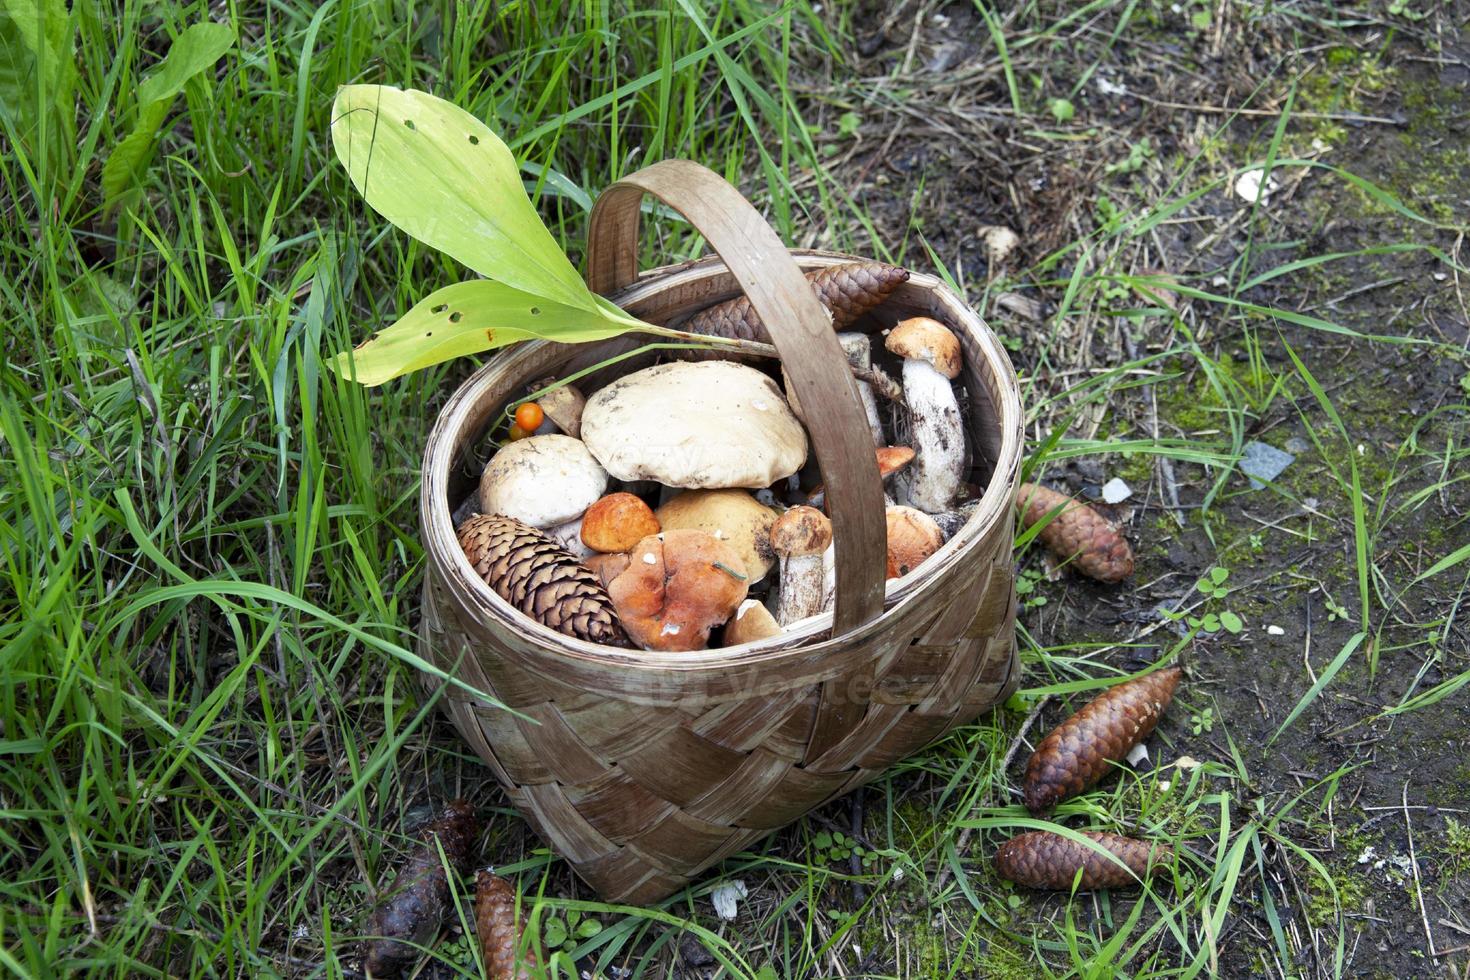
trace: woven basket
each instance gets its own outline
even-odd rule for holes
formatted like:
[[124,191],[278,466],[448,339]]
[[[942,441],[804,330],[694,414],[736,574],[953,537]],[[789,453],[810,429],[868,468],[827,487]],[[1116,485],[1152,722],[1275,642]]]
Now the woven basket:
[[[687,653],[632,651],[585,643],[548,630],[516,612],[477,577],[456,541],[450,510],[473,490],[481,463],[474,453],[491,423],[528,385],[637,347],[638,338],[588,345],[526,342],[493,359],[463,384],[445,405],[428,439],[422,471],[421,523],[427,556],[420,652],[440,670],[497,699],[515,713],[486,704],[454,684],[443,692],[454,724],[496,775],[516,807],[552,848],[607,900],[646,904],[665,897],[711,866],[811,810],[872,780],[890,766],[1008,697],[1017,683],[1011,562],[1014,498],[1023,443],[1018,382],[1000,344],[978,316],[934,277],[915,273],[875,314],[883,325],[920,313],[944,321],[962,340],[978,477],[989,481],[976,514],[918,574],[884,584],[885,524],[869,429],[831,323],[800,272],[855,259],[831,253],[787,249],[740,193],[711,171],[683,160],[652,165],[605,190],[591,213],[588,284],[649,322],[671,324],[743,290],[763,316],[802,404],[809,406],[808,427],[825,486],[838,551],[835,611],[799,630],[743,646]],[[684,215],[720,256],[637,274],[639,203],[647,192]],[[624,361],[584,382],[591,389],[651,362],[648,356]]]

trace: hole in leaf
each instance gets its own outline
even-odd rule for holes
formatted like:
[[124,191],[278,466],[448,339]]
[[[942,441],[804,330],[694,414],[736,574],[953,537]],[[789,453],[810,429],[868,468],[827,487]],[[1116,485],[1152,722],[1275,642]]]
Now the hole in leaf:
[[478,145],[480,141],[477,136],[473,135],[469,135],[468,139],[471,145]]
[[533,316],[539,316],[541,312],[540,308],[534,306],[530,308],[530,314]]
[[428,331],[425,334],[425,338],[432,337],[433,334],[432,331]]
[[462,312],[457,311],[450,314],[449,319],[451,323],[459,323],[462,317]]
[[431,308],[431,313],[435,314],[439,314],[444,312],[448,309],[447,304],[439,304]]
[[405,127],[410,130],[416,130],[416,126],[412,120],[405,120],[404,123]]

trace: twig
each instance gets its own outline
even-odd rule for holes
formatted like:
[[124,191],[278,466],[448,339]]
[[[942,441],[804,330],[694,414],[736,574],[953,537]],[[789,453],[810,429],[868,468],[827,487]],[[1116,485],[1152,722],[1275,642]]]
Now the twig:
[[[1161,107],[1202,113],[1270,117],[1280,117],[1282,110],[1260,109],[1180,103],[1157,99],[1141,93],[1129,91],[1128,96]],[[1293,109],[1291,113],[1292,118],[1401,126],[1405,124],[1404,120],[1385,117],[1363,115],[1354,113],[1341,113],[1298,111]]]
[[1414,879],[1417,900],[1431,956],[1436,958],[1439,954],[1436,950],[1423,898],[1419,872],[1412,833],[1412,824],[1408,809],[1407,798],[1408,780],[1403,785],[1401,799],[1410,854],[1411,867]]
[[[1031,727],[1051,700],[1051,695],[1046,695],[1032,710],[1023,722],[1007,751],[998,769],[1001,779],[1004,776]],[[947,883],[952,869],[948,864],[942,868],[930,894],[937,897]],[[966,850],[974,829],[966,826],[957,840],[955,848],[957,854]],[[989,788],[985,797],[989,801]]]

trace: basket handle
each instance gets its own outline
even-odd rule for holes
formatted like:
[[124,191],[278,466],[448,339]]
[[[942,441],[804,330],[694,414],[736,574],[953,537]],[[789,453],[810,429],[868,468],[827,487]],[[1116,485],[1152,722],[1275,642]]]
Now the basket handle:
[[739,191],[713,171],[691,161],[672,159],[650,165],[607,187],[598,198],[589,218],[587,280],[590,289],[604,295],[634,283],[638,275],[640,205],[643,195],[649,193],[684,216],[707,240],[740,285],[765,324],[801,404],[809,407],[806,420],[824,481],[835,541],[836,581],[834,636],[856,629],[882,612],[886,563],[886,524],[881,480],[874,462],[872,439],[847,360],[835,336],[830,317],[780,238]]

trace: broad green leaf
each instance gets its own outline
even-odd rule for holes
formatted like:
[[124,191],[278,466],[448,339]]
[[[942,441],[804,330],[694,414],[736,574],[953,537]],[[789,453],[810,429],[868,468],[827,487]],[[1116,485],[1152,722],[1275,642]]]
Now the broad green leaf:
[[340,88],[333,107],[332,136],[337,156],[370,206],[407,234],[447,254],[483,275],[543,301],[588,311],[598,309],[594,298],[526,196],[516,161],[504,143],[482,122],[453,104],[422,92],[375,85],[353,85]]
[[170,101],[177,96],[189,79],[214,65],[234,45],[235,33],[229,25],[211,22],[201,22],[189,26],[173,41],[165,58],[156,71],[138,86],[137,99],[141,106],[160,101]]
[[190,79],[214,65],[234,45],[234,30],[227,25],[203,21],[190,26],[176,38],[158,69],[138,86],[138,115],[132,130],[109,155],[103,166],[101,182],[105,207],[111,208],[134,183],[150,161],[157,135],[174,100]]
[[555,302],[492,280],[472,280],[441,288],[413,306],[402,318],[352,351],[339,354],[332,365],[339,374],[370,386],[455,357],[486,351],[529,339],[548,339],[570,343],[609,339],[637,327],[637,321],[628,319],[614,320],[599,309],[593,311]]
[[0,0],[0,112],[8,116],[23,135],[28,135],[37,122],[37,93],[46,99],[45,111],[64,114],[74,111],[71,102],[76,70],[72,42],[73,33],[65,0]]

